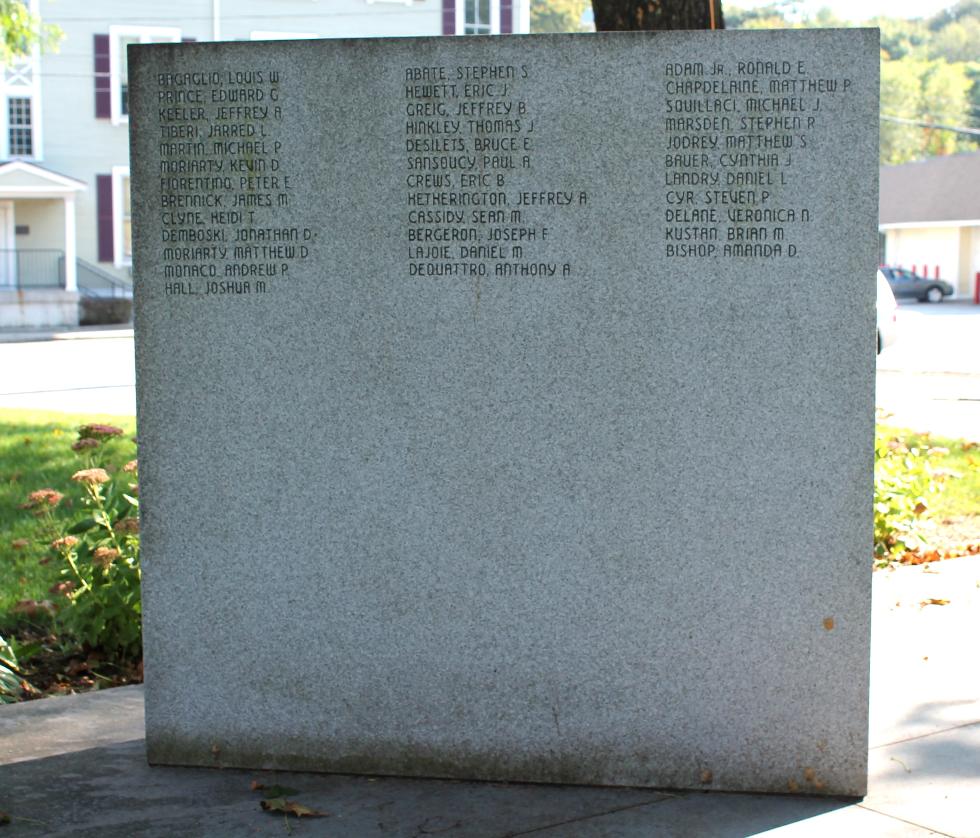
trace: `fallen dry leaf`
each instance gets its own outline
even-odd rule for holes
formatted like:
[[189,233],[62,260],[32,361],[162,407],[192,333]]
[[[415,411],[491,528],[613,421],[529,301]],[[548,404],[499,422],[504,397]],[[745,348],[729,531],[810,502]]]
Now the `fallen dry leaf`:
[[13,613],[25,614],[27,616],[34,616],[43,611],[53,615],[55,612],[55,606],[48,600],[41,601],[31,600],[20,600],[12,608]]
[[249,788],[254,791],[264,791],[263,797],[268,798],[284,798],[292,795],[299,794],[298,790],[278,785],[272,785],[268,786],[253,780]]
[[284,798],[270,798],[259,801],[261,808],[265,811],[278,813],[282,813],[287,815],[291,814],[297,817],[321,817],[328,816],[328,813],[315,810]]
[[67,674],[74,677],[80,674],[80,673],[89,671],[89,664],[85,661],[74,661],[69,664],[66,670]]
[[828,631],[832,631],[835,625],[835,621],[833,617],[826,617],[823,621],[823,627]]
[[900,765],[904,769],[906,773],[911,773],[911,769],[900,759],[896,757],[890,757],[890,761],[894,761]]
[[920,607],[924,607],[928,605],[938,605],[943,606],[949,604],[950,600],[946,599],[935,598],[931,598],[920,602]]
[[72,686],[68,683],[54,683],[47,691],[48,694],[60,695],[73,694]]
[[701,773],[701,784],[711,784],[713,780],[713,772],[705,768]]
[[915,550],[906,551],[899,559],[899,563],[916,565],[972,555],[980,555],[980,543],[971,543],[964,545],[958,545],[942,551],[936,550],[923,551]]

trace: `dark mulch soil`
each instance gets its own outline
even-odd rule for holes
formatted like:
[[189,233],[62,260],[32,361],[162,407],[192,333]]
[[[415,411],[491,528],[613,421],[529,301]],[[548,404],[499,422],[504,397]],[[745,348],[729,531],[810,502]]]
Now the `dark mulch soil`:
[[[107,661],[96,651],[62,643],[52,631],[51,622],[36,616],[7,629],[6,636],[15,639],[20,653],[20,674],[23,678],[24,700],[30,700],[47,696],[80,693],[110,687],[142,683],[143,669],[141,660],[120,664]],[[923,522],[923,536],[929,547],[906,555],[900,559],[903,563],[916,564],[963,556],[980,554],[980,514],[932,522]]]
[[142,661],[121,664],[106,662],[97,652],[78,648],[63,647],[58,638],[43,627],[30,625],[21,627],[12,633],[20,648],[28,651],[21,653],[19,673],[23,679],[24,698],[28,700],[50,696],[86,692],[98,689],[142,682]]
[[967,515],[939,520],[926,520],[921,522],[919,530],[925,546],[921,549],[906,553],[898,560],[904,564],[922,564],[954,558],[980,555],[980,515]]

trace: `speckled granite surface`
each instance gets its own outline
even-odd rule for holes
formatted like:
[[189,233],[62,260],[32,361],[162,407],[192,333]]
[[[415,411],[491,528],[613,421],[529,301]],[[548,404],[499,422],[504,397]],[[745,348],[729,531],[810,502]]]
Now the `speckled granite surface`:
[[846,30],[177,45],[141,47],[131,52],[138,408],[145,573],[146,719],[150,761],[463,778],[861,795],[866,787],[877,181],[877,31]]

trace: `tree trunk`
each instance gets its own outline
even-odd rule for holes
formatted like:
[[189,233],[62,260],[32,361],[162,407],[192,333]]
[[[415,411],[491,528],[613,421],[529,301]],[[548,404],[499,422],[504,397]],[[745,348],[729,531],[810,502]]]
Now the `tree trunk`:
[[723,29],[724,25],[721,0],[592,0],[596,30],[600,31],[613,30],[662,30]]

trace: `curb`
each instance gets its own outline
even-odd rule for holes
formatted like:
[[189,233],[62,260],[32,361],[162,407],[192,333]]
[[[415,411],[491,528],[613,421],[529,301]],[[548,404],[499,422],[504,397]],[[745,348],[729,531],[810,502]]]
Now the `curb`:
[[0,343],[18,343],[66,340],[108,339],[121,338],[132,338],[134,333],[132,324],[126,324],[119,327],[84,327],[73,329],[17,330],[4,331],[0,329]]

